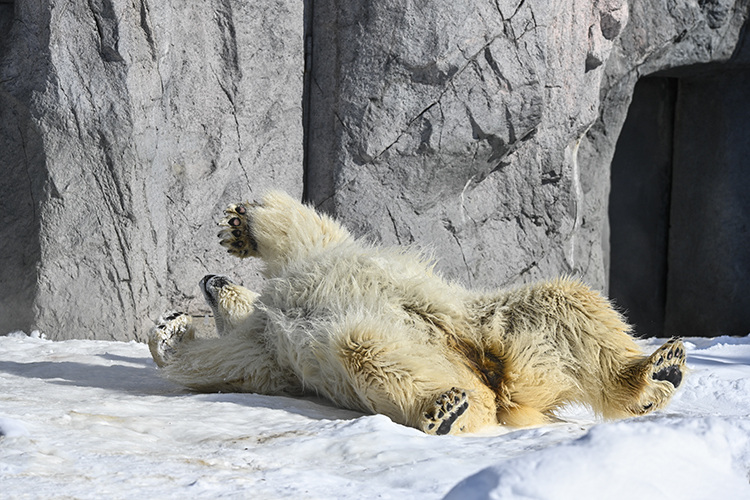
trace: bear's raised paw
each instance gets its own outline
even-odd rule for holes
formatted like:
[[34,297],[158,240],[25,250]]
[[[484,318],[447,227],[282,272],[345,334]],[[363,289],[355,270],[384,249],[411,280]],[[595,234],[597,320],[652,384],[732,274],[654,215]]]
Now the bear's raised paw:
[[194,332],[192,322],[192,318],[185,313],[170,311],[162,315],[153,329],[151,330],[148,341],[149,348],[153,358],[159,367],[163,367],[168,364],[170,360],[177,351],[177,348],[180,343],[194,338]]
[[421,427],[426,434],[443,435],[450,433],[451,429],[458,418],[465,413],[469,406],[469,402],[465,391],[456,388],[452,388],[438,397],[432,407],[430,407],[424,415]]
[[220,244],[228,249],[228,253],[241,258],[253,256],[257,251],[257,244],[252,234],[250,223],[249,214],[254,204],[246,202],[231,205],[224,211],[225,216],[218,224],[224,228],[219,232]]

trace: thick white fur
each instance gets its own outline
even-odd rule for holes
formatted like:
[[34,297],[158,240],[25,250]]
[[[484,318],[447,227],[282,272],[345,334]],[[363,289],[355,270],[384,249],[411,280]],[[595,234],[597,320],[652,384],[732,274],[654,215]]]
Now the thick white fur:
[[[250,292],[235,285],[228,287],[218,315],[232,319],[223,321],[223,337],[180,342],[163,369],[167,377],[192,388],[207,391],[245,391],[269,394],[296,394],[312,390],[342,407],[383,414],[402,424],[425,429],[425,414],[440,395],[454,387],[466,391],[470,406],[451,428],[451,433],[468,432],[497,423],[519,426],[541,424],[552,418],[554,410],[569,402],[581,402],[608,418],[641,414],[665,405],[675,388],[668,382],[649,378],[649,362],[628,334],[629,328],[604,297],[577,281],[564,278],[511,290],[473,292],[439,278],[425,258],[411,250],[376,247],[354,239],[340,224],[279,192],[268,193],[258,205],[247,205],[247,220],[254,244],[252,255],[265,261],[266,287],[250,308],[246,304]],[[243,298],[237,308],[230,295]]]

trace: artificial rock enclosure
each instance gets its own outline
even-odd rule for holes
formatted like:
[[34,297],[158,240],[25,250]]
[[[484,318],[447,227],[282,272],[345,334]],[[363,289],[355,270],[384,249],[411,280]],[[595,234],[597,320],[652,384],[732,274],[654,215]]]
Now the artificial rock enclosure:
[[172,304],[188,304],[190,314],[205,314],[197,282],[207,272],[226,272],[256,290],[262,282],[253,263],[234,260],[218,247],[216,223],[228,202],[257,198],[267,188],[281,188],[338,218],[355,233],[385,244],[416,244],[433,250],[441,273],[470,287],[508,286],[564,274],[576,275],[610,294],[644,334],[666,336],[750,333],[750,159],[750,43],[746,31],[750,0],[421,1],[387,0],[186,0],[178,3],[147,0],[4,0],[0,10],[0,332],[38,329],[53,338],[143,339],[155,318]]

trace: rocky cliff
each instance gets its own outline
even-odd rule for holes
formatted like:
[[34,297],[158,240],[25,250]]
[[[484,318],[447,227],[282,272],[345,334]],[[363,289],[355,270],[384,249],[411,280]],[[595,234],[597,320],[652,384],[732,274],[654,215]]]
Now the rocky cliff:
[[731,59],[748,15],[748,0],[655,1],[591,0],[556,2],[495,0],[484,2],[372,0],[259,1],[187,0],[177,6],[165,2],[108,0],[18,0],[0,5],[0,165],[5,174],[0,182],[0,331],[37,328],[57,337],[141,339],[154,318],[172,304],[200,315],[204,311],[196,283],[205,272],[226,272],[257,288],[260,282],[252,264],[231,260],[217,246],[215,221],[228,201],[252,198],[271,186],[284,189],[337,216],[356,233],[387,244],[418,244],[435,250],[442,273],[473,287],[506,285],[565,273],[576,274],[603,290],[607,285],[609,167],[636,83],[644,74]]

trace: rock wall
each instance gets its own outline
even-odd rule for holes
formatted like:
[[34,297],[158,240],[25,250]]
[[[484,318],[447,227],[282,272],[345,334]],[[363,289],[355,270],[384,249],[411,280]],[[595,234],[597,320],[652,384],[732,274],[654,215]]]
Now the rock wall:
[[37,328],[57,338],[142,339],[153,319],[171,303],[200,315],[204,311],[196,283],[205,272],[227,272],[256,288],[260,280],[251,264],[226,258],[215,242],[215,221],[228,201],[251,198],[270,186],[285,189],[334,214],[357,233],[388,244],[417,244],[434,249],[443,273],[472,287],[500,286],[567,273],[579,275],[597,287],[606,288],[608,249],[607,204],[610,160],[638,77],[668,68],[729,59],[748,14],[748,0],[675,1],[576,0],[572,2],[496,0],[463,4],[454,1],[330,0],[241,2],[234,0],[187,0],[178,6],[146,0],[91,0],[71,3],[58,0],[19,0],[0,6],[0,163],[9,173],[0,184],[0,331]]
[[609,166],[636,82],[641,76],[670,68],[729,59],[748,11],[748,2],[597,1],[541,2],[527,0],[462,3],[435,0],[430,2],[315,0],[313,15],[313,82],[310,92],[312,119],[306,186],[311,200],[345,220],[360,233],[388,243],[429,245],[441,259],[438,267],[450,277],[473,286],[505,285],[566,273],[578,275],[595,286],[606,290],[608,271],[608,222]]
[[[613,289],[609,292],[636,325],[636,332],[662,336],[685,336],[746,335],[750,330],[750,280],[748,272],[747,236],[741,225],[750,217],[750,209],[741,201],[747,188],[747,139],[750,135],[750,96],[747,92],[748,48],[748,2],[701,2],[681,5],[668,2],[642,2],[631,5],[631,21],[621,36],[607,64],[605,81],[602,87],[602,114],[582,143],[580,161],[591,169],[610,164],[636,81],[649,74],[657,77],[646,86],[668,85],[651,104],[639,103],[633,114],[645,114],[658,121],[651,125],[632,115],[641,138],[624,146],[639,150],[619,153],[632,184],[619,195],[630,203],[629,225],[639,219],[640,227],[618,227],[610,240],[621,248],[605,249],[605,268],[609,268],[608,256],[620,253],[619,269],[612,269]],[[602,232],[605,244],[610,243],[608,217]],[[715,189],[718,184],[732,189]]]
[[145,0],[19,1],[4,10],[0,72],[2,122],[0,163],[13,174],[2,181],[2,253],[0,257],[0,326],[2,330],[37,328],[56,338],[140,339],[163,309],[173,304],[199,313],[203,308],[197,281],[208,271],[224,270],[231,273],[242,267],[246,280],[253,282],[252,272],[218,250],[215,221],[228,201],[253,197],[258,187],[279,186],[300,197],[302,193],[303,134],[301,121],[303,70],[303,5],[292,1],[237,2],[226,0],[191,0],[174,4]]
[[312,132],[308,176],[312,201],[352,224],[361,234],[371,234],[384,243],[429,244],[441,258],[439,266],[446,275],[472,286],[497,286],[564,273],[582,274],[599,286],[605,281],[598,233],[586,230],[584,181],[577,160],[577,147],[597,115],[604,63],[628,18],[628,6],[622,1],[558,3],[520,1],[462,3],[449,1],[416,2],[324,1],[315,1],[313,36]]

